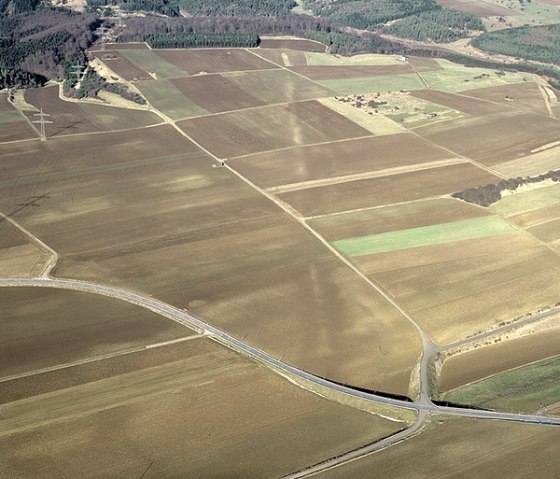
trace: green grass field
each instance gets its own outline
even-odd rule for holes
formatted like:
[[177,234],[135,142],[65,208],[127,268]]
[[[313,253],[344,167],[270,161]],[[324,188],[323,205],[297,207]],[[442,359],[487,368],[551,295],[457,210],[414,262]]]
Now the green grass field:
[[469,219],[453,222],[408,229],[335,241],[332,245],[339,251],[349,256],[360,256],[424,246],[448,243],[464,240],[492,236],[516,231],[515,227],[500,218],[492,215],[478,218]]
[[323,80],[317,82],[322,85],[337,92],[337,93],[346,95],[375,92],[397,91],[404,90],[413,90],[425,88],[420,81],[416,74],[412,73],[411,74],[393,75],[382,75],[370,77],[350,78],[345,79]]
[[333,55],[325,53],[313,52],[304,52],[309,66],[326,66],[349,65],[381,65],[402,64],[398,56],[375,54],[363,54],[351,56],[347,56]]
[[208,114],[208,112],[188,99],[168,80],[150,80],[137,83],[136,86],[147,99],[154,107],[160,110],[174,120]]
[[525,212],[530,211],[560,202],[560,184],[556,184],[548,187],[539,188],[518,193],[505,197],[496,203],[490,206],[491,211],[502,216],[506,217]]
[[444,400],[455,403],[471,405],[484,408],[508,411],[529,413],[534,412],[547,405],[557,403],[560,397],[560,355],[545,360],[494,375],[488,378],[457,389],[445,395]]
[[503,75],[497,75],[495,70],[482,68],[468,67],[461,65],[442,59],[437,59],[438,63],[443,67],[443,70],[439,70],[424,72],[421,75],[430,88],[436,89],[452,93],[474,89],[498,86],[526,81],[532,81],[531,76],[528,74],[507,72]]
[[189,76],[189,74],[170,63],[164,60],[160,57],[152,50],[137,49],[139,50],[130,49],[128,50],[120,50],[119,53],[137,66],[148,72],[155,73],[158,79],[164,79]]

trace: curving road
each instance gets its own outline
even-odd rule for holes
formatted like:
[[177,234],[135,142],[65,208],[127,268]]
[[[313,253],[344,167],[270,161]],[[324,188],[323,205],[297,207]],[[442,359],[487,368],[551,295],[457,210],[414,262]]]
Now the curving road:
[[56,279],[47,277],[25,278],[0,279],[0,287],[49,287],[76,290],[116,298],[140,306],[185,325],[199,332],[210,336],[226,346],[270,367],[309,382],[352,397],[380,404],[404,408],[418,412],[435,413],[475,418],[481,418],[560,426],[560,418],[548,417],[536,415],[516,414],[482,410],[475,410],[434,405],[425,396],[414,402],[379,396],[375,394],[356,390],[342,385],[336,384],[290,365],[196,318],[182,310],[156,299],[114,287],[99,284],[67,279]]

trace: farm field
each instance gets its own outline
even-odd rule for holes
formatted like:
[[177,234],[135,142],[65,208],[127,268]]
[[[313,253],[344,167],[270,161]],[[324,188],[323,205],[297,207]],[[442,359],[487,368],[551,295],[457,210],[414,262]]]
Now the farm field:
[[[247,359],[206,338],[194,337],[188,328],[129,304],[81,293],[44,288],[1,288],[3,309],[0,327],[16,330],[7,337],[3,334],[0,349],[4,357],[11,348],[10,362],[2,362],[0,446],[3,454],[0,476],[15,478],[38,477],[121,477],[145,473],[144,477],[205,476],[210,470],[216,475],[258,473],[260,477],[277,477],[379,439],[406,427],[406,423],[388,419],[331,402],[303,390]],[[29,341],[36,343],[31,352],[45,347],[43,354],[55,367],[50,370],[35,370],[37,362],[23,363],[20,377],[9,379],[5,375],[13,370],[15,357],[29,356]],[[65,334],[65,348],[74,347],[74,354],[49,356]],[[42,327],[41,334],[28,335],[30,325]],[[100,322],[98,315],[101,306],[106,316]],[[77,319],[86,329],[74,328]],[[93,327],[105,333],[92,335]],[[111,344],[112,354],[107,354],[107,343]],[[119,341],[106,341],[116,334]],[[14,310],[18,318],[10,317]]]
[[[308,181],[339,177],[345,175],[394,169],[405,166],[419,165],[448,159],[449,155],[412,135],[406,133],[392,135],[368,137],[308,146],[295,147],[288,149],[245,156],[240,158],[230,160],[230,164],[243,174],[261,187],[270,187],[302,183]],[[320,109],[317,113],[323,115]],[[355,125],[355,131],[359,131]]]
[[19,113],[9,102],[7,92],[2,91],[0,94],[0,143],[37,137],[37,134],[25,120],[24,116]]
[[[531,154],[534,149],[541,147],[560,138],[556,133],[558,124],[557,120],[545,117],[532,113],[506,113],[480,117],[468,117],[416,128],[415,132],[430,142],[440,145],[461,155],[466,156],[489,166],[495,165]],[[478,138],[476,142],[470,141],[469,138]]]
[[[549,318],[533,325],[527,325],[507,336],[492,337],[485,341],[476,343],[478,347],[469,349],[465,351],[454,351],[444,358],[442,363],[438,386],[440,397],[444,394],[454,390],[460,390],[463,386],[492,377],[497,374],[550,358],[560,353],[559,345],[560,332],[555,324],[558,319],[558,315],[554,315]],[[503,396],[510,396],[505,392]]]
[[[313,144],[358,137],[369,136],[370,132],[354,125],[349,121],[327,108],[318,105],[298,106],[293,104],[264,107],[217,115],[195,118],[179,122],[178,126],[197,142],[216,156],[220,158],[231,158],[261,152],[274,150],[298,145]],[[313,109],[324,111],[340,128],[336,130],[331,124],[327,123],[313,125],[308,123],[305,118],[300,117],[302,111],[308,111]],[[214,132],[221,132],[219,138]]]
[[408,440],[394,446],[310,477],[321,479],[332,479],[342,477],[351,477],[357,479],[370,479],[373,471],[381,477],[396,477],[407,479],[422,477],[437,477],[453,479],[465,479],[475,477],[483,479],[493,478],[498,470],[503,477],[530,478],[537,477],[553,477],[560,463],[556,452],[560,439],[560,432],[558,428],[535,425],[524,425],[499,421],[439,416],[432,416],[422,433]]
[[96,52],[96,56],[111,72],[128,81],[136,81],[153,79],[150,73],[141,68],[135,63],[130,60],[124,53],[115,50],[109,53],[100,51]]
[[[12,216],[62,255],[54,273],[58,276],[109,282],[114,285],[150,293],[179,307],[183,307],[257,346],[302,367],[344,382],[353,382],[367,388],[389,390],[402,395],[409,394],[411,375],[419,356],[419,343],[413,328],[374,291],[328,254],[327,250],[270,202],[252,190],[224,168],[211,168],[212,160],[169,126],[150,128],[150,136],[139,130],[109,134],[93,154],[78,156],[73,151],[88,151],[92,136],[80,136],[37,143],[44,162],[42,171],[29,155],[28,145],[5,152],[4,166],[11,172],[0,184],[0,207],[7,210],[32,195],[50,194],[37,207],[19,211]],[[392,337],[391,346],[367,352],[385,333]],[[315,337],[317,328],[336,323],[336,328],[327,328],[320,338]]]
[[[261,49],[149,49],[143,44],[109,48],[97,57],[111,65],[110,53],[121,59],[121,72],[149,101],[143,110],[60,100],[56,86],[15,95],[15,107],[31,116],[41,106],[51,115],[45,142],[34,131],[31,140],[0,142],[0,280],[0,318],[0,448],[10,461],[0,461],[0,477],[153,477],[281,477],[368,446],[411,426],[418,413],[419,427],[375,446],[383,450],[309,477],[428,477],[489,477],[496,468],[515,477],[547,477],[557,466],[558,427],[521,424],[520,419],[493,413],[494,420],[469,418],[476,410],[448,418],[428,401],[458,394],[461,402],[541,414],[543,423],[558,414],[558,317],[536,317],[560,302],[560,185],[549,180],[521,188],[486,208],[451,197],[454,192],[499,183],[501,179],[558,170],[558,122],[535,76],[465,68],[440,60],[389,55],[340,56],[321,53],[306,41],[271,39]],[[0,117],[27,126],[24,116],[0,100]],[[204,335],[181,324],[185,312],[207,324]],[[14,277],[31,277],[44,287],[25,287]],[[72,280],[75,290],[57,289],[57,280]],[[518,457],[531,457],[521,468],[510,465]],[[265,353],[255,363],[250,347]],[[169,317],[158,316],[157,300]],[[316,376],[312,380],[288,366]]]
[[485,379],[459,388],[445,395],[445,400],[457,404],[466,404],[488,409],[516,412],[534,413],[540,411],[546,411],[546,407],[557,403],[560,392],[560,385],[557,380],[560,373],[560,355],[551,358],[499,373]]
[[160,123],[160,119],[152,112],[114,107],[98,104],[82,103],[60,100],[59,95],[59,87],[58,85],[39,89],[30,89],[25,91],[25,101],[37,109],[32,112],[26,112],[30,120],[36,120],[34,114],[41,108],[54,119],[56,116],[56,122],[46,125],[47,136],[67,135],[71,134],[140,128]]
[[448,166],[444,166],[381,177],[358,180],[288,192],[278,195],[281,199],[289,204],[305,217],[309,217],[346,211],[367,207],[380,206],[390,203],[404,202],[443,195],[477,185],[495,182],[496,177],[468,163],[464,163]]
[[[362,271],[395,297],[426,329],[434,341],[441,344],[449,343],[496,325],[502,320],[507,320],[554,303],[559,293],[558,285],[552,278],[559,274],[560,258],[535,240],[525,236],[508,223],[496,217],[486,215],[477,208],[448,200],[422,202],[374,209],[315,219],[309,223],[343,253],[349,256]],[[499,299],[505,292],[510,300],[505,304]],[[531,291],[531,295],[524,295],[521,291]]]
[[48,255],[33,244],[16,228],[12,225],[2,216],[0,216],[0,277],[26,277],[39,276],[50,259]]

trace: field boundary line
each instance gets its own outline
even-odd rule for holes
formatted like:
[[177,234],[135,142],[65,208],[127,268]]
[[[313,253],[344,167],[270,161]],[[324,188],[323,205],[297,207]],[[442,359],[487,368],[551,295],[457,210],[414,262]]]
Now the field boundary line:
[[37,375],[91,363],[126,355],[148,350],[156,348],[200,338],[207,337],[206,333],[183,337],[168,341],[117,351],[79,360],[63,363],[52,366],[3,377],[0,378],[0,383],[11,381],[18,379]]
[[0,211],[0,221],[6,221],[18,230],[36,246],[45,253],[51,257],[44,267],[40,277],[48,278],[57,263],[59,258],[59,254],[36,236],[17,222],[5,214]]
[[279,152],[283,151],[287,151],[300,148],[307,148],[326,145],[335,144],[344,142],[357,141],[377,137],[382,135],[376,135],[372,133],[368,135],[353,137],[327,141],[302,145],[293,145],[275,149],[260,151],[262,152],[250,153],[233,157],[227,158],[227,160],[236,160],[258,155]]
[[411,172],[434,169],[456,164],[466,163],[466,161],[460,158],[453,158],[442,160],[436,160],[428,162],[390,168],[374,171],[370,171],[322,179],[304,181],[295,183],[266,188],[265,190],[273,194],[281,194],[306,189],[310,189],[350,182],[359,180],[376,178],[388,176],[393,176]]

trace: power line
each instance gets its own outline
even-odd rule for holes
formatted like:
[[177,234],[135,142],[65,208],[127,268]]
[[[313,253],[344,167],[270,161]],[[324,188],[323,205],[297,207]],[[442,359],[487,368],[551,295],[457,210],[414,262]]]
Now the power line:
[[52,115],[44,113],[42,108],[41,106],[40,112],[33,115],[39,117],[39,120],[35,120],[31,122],[40,124],[40,131],[41,141],[46,141],[46,132],[45,125],[47,124],[51,124],[54,122],[49,120],[45,119],[45,117],[49,117]]

